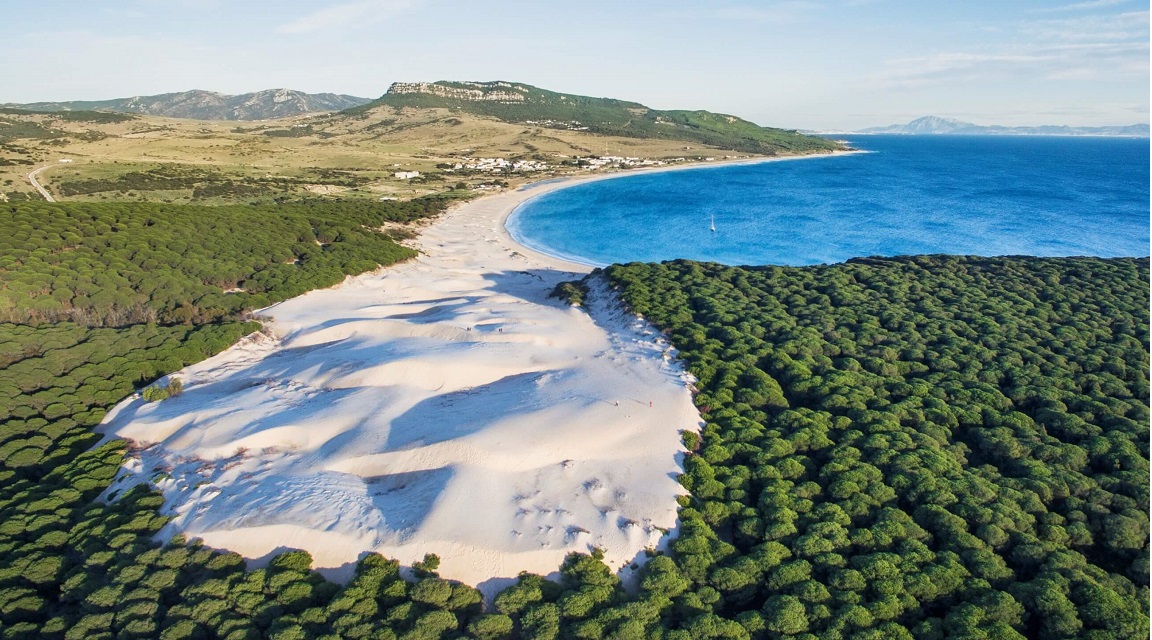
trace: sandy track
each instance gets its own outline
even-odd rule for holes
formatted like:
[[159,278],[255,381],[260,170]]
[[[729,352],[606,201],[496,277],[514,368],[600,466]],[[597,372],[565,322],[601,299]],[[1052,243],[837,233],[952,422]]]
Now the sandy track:
[[37,177],[40,173],[51,167],[58,166],[57,164],[50,164],[39,168],[27,174],[27,178],[32,186],[44,197],[46,201],[51,203],[56,201],[49,191],[38,182]]

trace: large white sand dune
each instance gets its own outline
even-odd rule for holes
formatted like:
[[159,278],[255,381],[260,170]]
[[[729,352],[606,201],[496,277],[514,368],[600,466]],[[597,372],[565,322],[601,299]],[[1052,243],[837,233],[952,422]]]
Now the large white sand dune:
[[153,405],[129,399],[108,416],[104,432],[148,447],[131,459],[114,490],[149,479],[161,487],[174,520],[170,529],[252,558],[264,558],[288,548],[308,549],[320,567],[345,575],[363,551],[377,551],[408,564],[430,552],[441,555],[441,575],[483,587],[489,595],[523,571],[553,574],[567,553],[601,547],[612,567],[626,567],[674,526],[682,448],[679,431],[700,426],[684,374],[662,336],[624,311],[603,288],[594,292],[582,311],[545,298],[558,282],[581,276],[588,268],[543,257],[512,243],[503,230],[503,217],[529,194],[515,191],[460,206],[421,234],[421,258],[267,308],[272,336],[254,335],[221,355],[181,371],[185,394]]

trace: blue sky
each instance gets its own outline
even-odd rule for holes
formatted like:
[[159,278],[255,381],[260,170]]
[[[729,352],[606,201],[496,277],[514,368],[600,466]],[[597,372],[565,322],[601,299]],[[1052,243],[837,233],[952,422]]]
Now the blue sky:
[[923,115],[949,116],[985,124],[1125,124],[1149,121],[1149,5],[1139,0],[964,1],[828,0],[557,2],[436,0],[267,1],[221,0],[43,0],[3,9],[4,37],[0,45],[0,102],[111,98],[199,88],[231,93],[278,87],[376,97],[393,81],[509,79],[563,92],[635,100],[657,108],[699,108],[735,114],[765,125],[806,128],[850,128],[904,122]]

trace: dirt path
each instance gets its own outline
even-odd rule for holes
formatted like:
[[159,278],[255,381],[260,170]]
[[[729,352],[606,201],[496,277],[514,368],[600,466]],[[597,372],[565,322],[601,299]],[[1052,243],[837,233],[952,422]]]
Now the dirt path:
[[57,164],[50,164],[35,170],[27,174],[27,178],[33,187],[44,197],[47,202],[56,202],[52,195],[37,181],[36,176],[45,170],[56,165]]

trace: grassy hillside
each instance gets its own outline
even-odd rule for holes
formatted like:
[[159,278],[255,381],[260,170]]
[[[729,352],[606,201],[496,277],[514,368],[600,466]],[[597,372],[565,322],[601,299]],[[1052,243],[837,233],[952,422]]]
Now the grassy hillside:
[[[371,105],[351,111],[247,123],[207,121],[85,111],[39,112],[0,108],[0,203],[42,200],[26,178],[31,169],[47,167],[37,179],[60,201],[137,201],[202,204],[271,204],[314,199],[405,200],[461,187],[481,191],[590,171],[612,171],[644,166],[776,155],[826,152],[838,146],[831,141],[758,126],[738,118],[699,111],[656,111],[625,101],[574,96],[533,89],[516,101],[465,100],[427,94],[391,92]],[[475,168],[481,159],[520,163],[519,168]],[[471,83],[426,84],[451,92]],[[396,177],[410,170],[421,173],[417,178]],[[500,92],[469,89],[482,97]],[[605,156],[632,160],[599,161]]]
[[388,106],[399,108],[443,108],[496,118],[509,123],[544,124],[557,129],[582,130],[604,135],[689,141],[716,147],[767,155],[829,151],[841,148],[838,143],[781,129],[763,127],[733,116],[702,111],[654,110],[635,102],[558,93],[527,85],[504,82],[441,82],[428,84],[396,85],[386,94],[372,103],[345,111],[351,114],[364,113],[375,107]]
[[[26,158],[6,159],[2,157],[13,152],[19,153],[22,148],[13,143],[23,140],[48,141],[55,143],[69,134],[68,125],[72,132],[85,125],[103,125],[118,124],[133,120],[135,116],[91,111],[75,111],[58,113],[5,108],[0,108],[0,166],[15,164],[31,164],[32,160]],[[91,129],[80,129],[83,135],[92,136]]]

